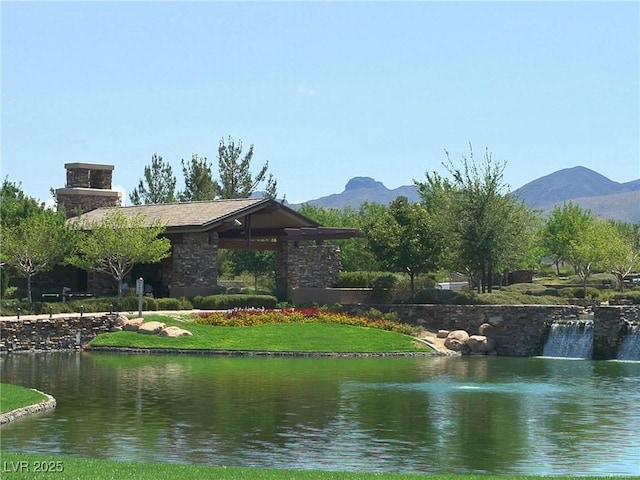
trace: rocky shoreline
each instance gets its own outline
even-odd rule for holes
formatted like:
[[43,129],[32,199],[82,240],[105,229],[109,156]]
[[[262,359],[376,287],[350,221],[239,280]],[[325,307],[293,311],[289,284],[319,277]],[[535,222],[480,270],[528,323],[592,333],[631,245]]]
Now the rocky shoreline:
[[47,399],[39,403],[23,407],[4,413],[0,414],[0,425],[4,425],[11,422],[24,417],[55,409],[56,405],[56,401],[54,397],[38,390],[31,389],[47,397]]

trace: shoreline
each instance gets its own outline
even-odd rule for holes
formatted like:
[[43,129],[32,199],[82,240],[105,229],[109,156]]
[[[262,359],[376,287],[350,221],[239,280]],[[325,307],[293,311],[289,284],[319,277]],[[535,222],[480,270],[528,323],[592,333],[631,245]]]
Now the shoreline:
[[47,397],[47,399],[41,402],[12,410],[8,412],[0,414],[0,427],[18,419],[52,410],[56,408],[57,403],[54,397],[48,394],[32,388],[30,389]]

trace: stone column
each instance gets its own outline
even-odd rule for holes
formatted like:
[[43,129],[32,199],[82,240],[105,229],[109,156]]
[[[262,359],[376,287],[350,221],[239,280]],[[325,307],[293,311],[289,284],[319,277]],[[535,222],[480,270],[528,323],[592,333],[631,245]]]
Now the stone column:
[[207,295],[214,293],[217,282],[217,271],[218,237],[217,233],[185,233],[176,237],[172,249],[172,259],[170,293],[172,297]]

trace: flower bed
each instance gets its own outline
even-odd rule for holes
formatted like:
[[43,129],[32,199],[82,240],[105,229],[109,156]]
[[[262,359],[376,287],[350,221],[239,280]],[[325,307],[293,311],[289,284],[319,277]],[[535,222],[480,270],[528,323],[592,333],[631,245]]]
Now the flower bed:
[[194,322],[199,324],[219,326],[253,326],[269,324],[298,323],[332,323],[380,329],[410,335],[417,333],[416,327],[396,321],[378,312],[370,312],[370,314],[359,316],[317,308],[305,308],[301,309],[236,309],[225,312],[204,312],[197,314]]

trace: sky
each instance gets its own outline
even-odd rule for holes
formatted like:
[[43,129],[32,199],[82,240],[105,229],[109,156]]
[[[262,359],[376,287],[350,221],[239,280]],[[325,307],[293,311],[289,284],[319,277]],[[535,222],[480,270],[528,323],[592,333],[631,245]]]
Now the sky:
[[357,176],[372,177],[391,189],[425,180],[426,171],[448,176],[446,151],[455,167],[473,150],[476,162],[481,162],[486,152],[505,165],[504,182],[511,190],[561,169],[582,165],[620,183],[640,179],[640,2],[413,1],[168,2],[10,1],[0,1],[1,33],[1,177],[20,184],[26,194],[51,203],[50,188],[65,187],[65,163],[82,162],[114,165],[113,186],[123,191],[125,204],[155,152],[171,165],[182,189],[182,159],[188,161],[194,153],[209,159],[217,173],[217,149],[221,139],[241,141],[245,152],[254,144],[253,173],[266,162],[277,181],[278,196],[294,204],[343,191],[348,180]]

